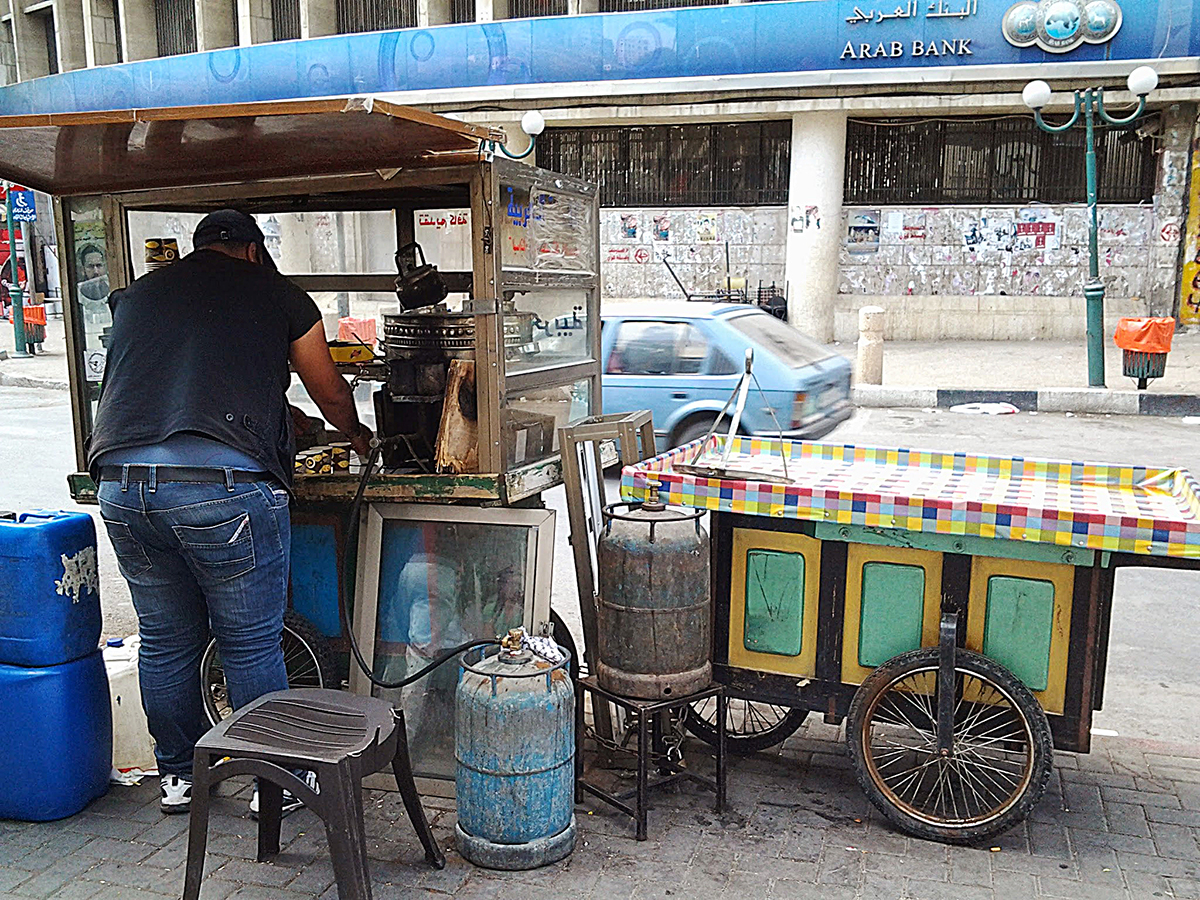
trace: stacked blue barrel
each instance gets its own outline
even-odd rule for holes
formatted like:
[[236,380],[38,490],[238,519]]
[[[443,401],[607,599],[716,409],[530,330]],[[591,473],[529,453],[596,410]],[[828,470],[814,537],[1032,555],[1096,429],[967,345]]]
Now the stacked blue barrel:
[[44,511],[15,514],[0,512],[0,724],[0,818],[45,821],[73,815],[107,790],[111,767],[112,727],[107,677],[99,643],[101,628],[96,532],[92,517],[81,513]]

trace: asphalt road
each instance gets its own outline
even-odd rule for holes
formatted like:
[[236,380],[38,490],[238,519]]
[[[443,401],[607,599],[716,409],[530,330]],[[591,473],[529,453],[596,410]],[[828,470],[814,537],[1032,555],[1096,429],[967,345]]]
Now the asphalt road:
[[[1105,709],[1096,715],[1095,727],[1123,734],[1200,746],[1200,573],[1159,570],[1122,570],[1117,576]],[[1022,414],[1000,417],[967,416],[938,411],[864,409],[830,439],[897,446],[1186,467],[1200,473],[1200,425],[1188,425],[1177,419]],[[51,507],[96,510],[71,504],[65,478],[75,467],[68,396],[62,392],[0,387],[0,508],[20,510]],[[136,620],[103,529],[99,527],[102,589],[106,636],[124,636],[136,630]],[[555,561],[554,605],[573,627],[577,620],[573,565],[566,541],[566,518],[559,489],[549,494],[548,503],[559,511]]]

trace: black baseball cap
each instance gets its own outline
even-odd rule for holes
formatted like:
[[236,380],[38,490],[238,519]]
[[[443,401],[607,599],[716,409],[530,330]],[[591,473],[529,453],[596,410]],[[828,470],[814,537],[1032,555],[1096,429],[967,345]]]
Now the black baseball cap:
[[258,245],[262,262],[273,267],[275,262],[266,250],[264,234],[252,217],[245,213],[232,209],[221,209],[206,215],[198,224],[193,234],[193,247],[197,250],[222,242],[248,243]]

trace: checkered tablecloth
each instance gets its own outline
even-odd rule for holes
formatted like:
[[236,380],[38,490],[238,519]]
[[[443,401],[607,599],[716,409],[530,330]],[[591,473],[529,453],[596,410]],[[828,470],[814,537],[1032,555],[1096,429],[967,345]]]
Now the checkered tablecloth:
[[[726,438],[716,437],[697,460],[698,441],[622,470],[622,499],[644,500],[649,480],[658,482],[667,503],[728,512],[953,535],[966,535],[1160,556],[1200,558],[1200,497],[1195,478],[1186,470],[917,450],[735,437],[729,467],[740,474],[736,479],[681,473],[678,466],[718,464]],[[783,455],[787,455],[787,484],[752,478],[755,472],[770,480],[784,478]]]

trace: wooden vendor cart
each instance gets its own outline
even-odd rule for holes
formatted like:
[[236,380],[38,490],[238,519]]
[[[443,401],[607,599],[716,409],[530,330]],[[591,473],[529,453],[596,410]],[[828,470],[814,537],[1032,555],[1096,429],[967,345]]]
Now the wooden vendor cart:
[[[643,500],[656,482],[666,502],[711,510],[715,677],[752,710],[742,727],[758,748],[785,739],[811,710],[846,726],[847,748],[858,779],[874,805],[898,826],[918,836],[954,842],[979,841],[1024,819],[1039,799],[1051,773],[1053,748],[1088,753],[1092,715],[1102,704],[1115,572],[1124,566],[1200,567],[1200,492],[1188,471],[830,444],[734,438],[716,436],[623,469],[622,499]],[[760,704],[775,704],[782,712],[770,718]]]
[[[82,468],[94,413],[103,385],[110,293],[168,258],[171,238],[186,255],[194,226],[205,213],[230,205],[256,215],[280,270],[325,305],[327,334],[354,319],[377,319],[379,346],[353,338],[341,369],[353,382],[361,416],[387,443],[383,468],[368,483],[357,548],[345,546],[351,503],[360,479],[358,467],[296,476],[292,509],[291,594],[284,643],[292,685],[348,685],[361,693],[372,688],[348,657],[339,604],[353,608],[352,629],[376,676],[395,681],[449,647],[523,624],[531,629],[548,620],[554,516],[540,501],[541,492],[561,482],[557,429],[599,412],[598,192],[593,185],[493,155],[504,133],[368,98],[0,118],[0,176],[52,194],[58,232],[78,473],[68,478],[75,499],[94,502],[95,486]],[[453,666],[444,667],[393,698],[405,705],[417,774],[453,777]],[[225,710],[223,678],[214,645],[204,659],[205,699],[214,720]],[[307,399],[294,376],[288,400],[303,407]],[[171,378],[171,348],[163,348],[163,378]]]

